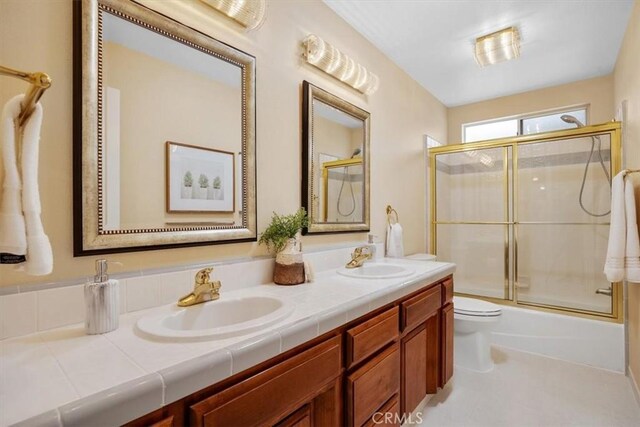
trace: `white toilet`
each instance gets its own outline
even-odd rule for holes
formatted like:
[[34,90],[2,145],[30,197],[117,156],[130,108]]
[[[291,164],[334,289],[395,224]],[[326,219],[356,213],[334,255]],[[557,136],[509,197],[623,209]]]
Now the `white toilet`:
[[494,366],[491,356],[490,347],[491,340],[490,335],[492,330],[500,319],[501,315],[501,309],[499,305],[477,299],[454,296],[453,300],[454,308],[454,349],[455,365],[478,372],[487,372],[492,370]]

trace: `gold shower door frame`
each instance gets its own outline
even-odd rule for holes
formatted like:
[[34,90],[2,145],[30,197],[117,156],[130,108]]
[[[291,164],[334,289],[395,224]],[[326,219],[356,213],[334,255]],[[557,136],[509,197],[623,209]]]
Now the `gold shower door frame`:
[[[455,295],[468,296],[500,304],[514,306],[525,306],[531,309],[565,314],[619,323],[623,323],[623,295],[621,282],[612,283],[611,314],[587,310],[529,302],[518,301],[518,288],[516,284],[518,277],[518,224],[574,225],[583,223],[536,221],[519,222],[517,209],[518,191],[518,147],[527,144],[558,141],[573,138],[610,134],[610,162],[611,178],[621,171],[622,148],[621,141],[621,124],[613,121],[608,123],[572,129],[468,143],[442,146],[428,149],[429,160],[430,242],[429,252],[437,255],[437,226],[445,224],[452,225],[503,225],[505,229],[504,254],[504,298],[496,298],[460,293]],[[438,221],[436,199],[436,156],[444,154],[459,153],[493,148],[503,148],[503,177],[504,221]],[[509,163],[508,151],[511,147],[511,163]],[[509,181],[509,165],[511,165],[511,172]],[[513,232],[513,239],[509,238]]]
[[328,221],[328,185],[329,169],[337,168],[354,166],[363,164],[363,160],[360,156],[356,158],[345,159],[326,162],[322,164],[321,174],[323,183],[323,192],[322,196],[323,200],[323,221],[326,222]]

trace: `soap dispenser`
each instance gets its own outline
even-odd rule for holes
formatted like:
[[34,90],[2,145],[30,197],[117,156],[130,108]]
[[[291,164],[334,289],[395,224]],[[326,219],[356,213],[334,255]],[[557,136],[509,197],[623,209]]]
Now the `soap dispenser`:
[[118,328],[119,318],[119,294],[118,281],[109,279],[107,272],[107,260],[103,259],[98,259],[95,263],[96,274],[93,281],[85,284],[84,290],[86,310],[85,329],[87,334],[100,334],[112,331]]

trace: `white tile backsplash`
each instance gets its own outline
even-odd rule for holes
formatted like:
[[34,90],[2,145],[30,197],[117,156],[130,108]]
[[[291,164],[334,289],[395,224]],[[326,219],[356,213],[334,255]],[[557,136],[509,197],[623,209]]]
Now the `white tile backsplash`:
[[[83,324],[85,316],[84,284],[75,285],[68,282],[60,282],[60,287],[45,288],[34,286],[32,291],[0,295],[0,340],[75,324]],[[168,304],[175,304],[179,298],[193,291],[194,275],[208,264],[200,264],[197,269],[188,266],[176,267],[175,271],[163,270],[151,270],[119,279],[119,312],[123,314]],[[227,292],[272,282],[274,263],[273,258],[247,258],[220,262],[212,261],[213,271],[211,278],[222,282],[222,292]],[[347,262],[354,247],[359,244],[349,245],[325,249],[311,248],[304,254],[304,260],[312,263],[316,273],[339,267]],[[270,294],[280,295],[280,287],[274,285],[268,289],[264,289]],[[305,284],[294,289],[301,293],[306,292]],[[383,255],[383,245],[378,244],[378,255]],[[287,295],[296,295],[289,287]],[[325,319],[324,323],[331,323],[331,319]]]
[[160,296],[159,300],[160,304],[168,304],[175,303],[182,297],[193,291],[193,277],[190,271],[179,271],[177,272],[173,272],[160,275]]
[[154,307],[160,305],[160,300],[162,277],[161,273],[155,275],[136,277],[126,279],[126,296],[127,312],[131,312]]
[[72,324],[84,322],[85,315],[84,288],[83,284],[58,288],[49,289],[36,292],[37,296],[37,316],[38,330],[42,331]]
[[29,293],[8,295],[0,297],[0,339],[20,336],[36,332],[37,330],[37,301],[36,292]]

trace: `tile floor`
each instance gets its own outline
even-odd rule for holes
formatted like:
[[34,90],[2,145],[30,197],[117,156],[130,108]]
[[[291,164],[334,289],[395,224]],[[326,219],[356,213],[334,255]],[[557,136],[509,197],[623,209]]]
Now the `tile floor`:
[[429,401],[424,409],[421,426],[443,427],[447,426],[466,427],[526,427],[530,426],[551,427],[640,427],[640,407],[635,399],[628,378],[621,374],[503,348],[493,347],[493,357],[496,367],[491,373],[483,374],[457,368],[453,380]]

